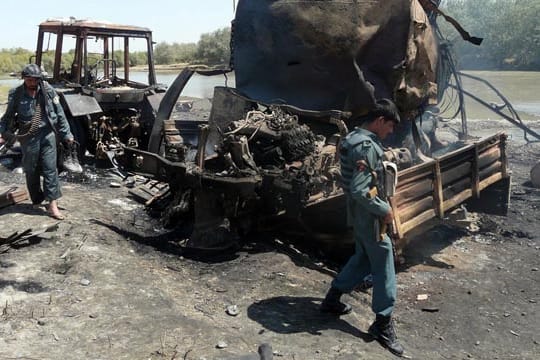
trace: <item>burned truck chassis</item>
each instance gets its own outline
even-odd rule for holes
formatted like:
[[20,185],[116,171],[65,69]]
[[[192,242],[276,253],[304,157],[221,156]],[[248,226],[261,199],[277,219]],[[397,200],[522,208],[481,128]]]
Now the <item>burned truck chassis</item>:
[[[170,217],[172,208],[183,216],[194,220],[194,232],[188,245],[199,247],[214,247],[230,242],[230,238],[247,232],[258,227],[264,219],[285,214],[300,214],[303,207],[320,199],[341,195],[341,191],[337,185],[339,174],[336,155],[336,146],[339,139],[339,128],[327,123],[336,133],[327,140],[324,136],[314,134],[307,125],[298,123],[298,116],[286,113],[276,105],[266,112],[251,109],[243,120],[231,122],[224,132],[214,154],[205,157],[198,155],[193,163],[182,158],[178,159],[178,153],[186,153],[187,149],[181,150],[175,146],[175,162],[154,154],[126,147],[123,158],[127,167],[143,173],[156,174],[159,179],[169,183],[174,200],[168,211]],[[198,148],[205,148],[208,135],[208,126],[202,126]],[[340,118],[332,121],[343,123]],[[342,131],[347,131],[343,124]]]
[[[256,102],[240,95],[234,89],[216,87],[209,124],[201,125],[194,160],[185,158],[193,144],[173,143],[166,136],[163,156],[124,146],[122,160],[124,167],[169,183],[172,201],[165,212],[166,223],[176,224],[188,221],[193,224],[193,232],[185,244],[188,248],[219,249],[230,246],[242,235],[256,229],[267,229],[272,224],[282,225],[284,220],[293,220],[299,230],[309,237],[324,233],[342,237],[347,231],[344,193],[339,186],[339,161],[336,150],[340,140],[348,131],[348,113],[339,111],[307,111],[288,105],[269,105]],[[399,249],[407,243],[407,234],[433,218],[443,218],[445,214],[469,199],[478,199],[483,192],[493,193],[490,188],[503,186],[503,190],[499,192],[498,213],[505,213],[509,201],[504,201],[509,189],[509,175],[506,165],[505,134],[498,134],[489,138],[468,144],[452,152],[416,165],[407,149],[392,149],[384,155],[399,166],[397,191],[390,199],[396,218],[393,235]],[[175,124],[175,120],[165,120],[164,130]],[[208,154],[202,150],[210,148],[216,150]],[[176,126],[184,126],[181,121]]]

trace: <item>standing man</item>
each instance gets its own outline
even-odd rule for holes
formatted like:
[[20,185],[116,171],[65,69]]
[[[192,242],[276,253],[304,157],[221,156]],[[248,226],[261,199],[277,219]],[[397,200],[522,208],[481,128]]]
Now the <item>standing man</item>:
[[[57,200],[61,195],[57,167],[57,152],[56,135],[71,146],[75,140],[70,131],[68,122],[59,101],[56,91],[46,82],[42,80],[42,72],[36,64],[27,64],[22,72],[23,84],[11,90],[8,97],[8,103],[6,111],[0,120],[0,142],[13,142],[16,136],[21,145],[23,156],[23,165],[27,186],[33,205],[40,205],[44,200],[48,200],[47,211],[49,216],[62,221],[64,217],[59,210]],[[40,176],[43,176],[43,187],[40,183]],[[14,134],[18,129],[18,135]]]
[[388,235],[381,231],[381,224],[390,224],[394,221],[391,208],[386,200],[384,188],[383,149],[381,141],[393,131],[394,127],[400,120],[397,108],[393,102],[387,99],[382,99],[376,102],[376,107],[370,112],[360,128],[356,128],[344,138],[339,149],[342,180],[342,186],[347,198],[347,213],[350,224],[352,220],[355,244],[355,253],[333,281],[327,294],[321,305],[321,311],[337,315],[344,315],[352,310],[351,306],[340,301],[341,295],[352,291],[367,275],[372,274],[373,282],[372,309],[376,315],[376,319],[368,330],[369,334],[396,355],[402,355],[403,349],[397,338],[391,317],[396,297],[396,285],[392,243]]

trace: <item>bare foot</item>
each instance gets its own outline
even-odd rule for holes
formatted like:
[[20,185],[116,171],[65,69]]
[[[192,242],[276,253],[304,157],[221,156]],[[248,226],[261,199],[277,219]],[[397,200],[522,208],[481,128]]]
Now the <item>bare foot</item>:
[[58,220],[64,220],[65,218],[60,212],[58,208],[57,201],[55,200],[51,200],[47,208],[48,215]]

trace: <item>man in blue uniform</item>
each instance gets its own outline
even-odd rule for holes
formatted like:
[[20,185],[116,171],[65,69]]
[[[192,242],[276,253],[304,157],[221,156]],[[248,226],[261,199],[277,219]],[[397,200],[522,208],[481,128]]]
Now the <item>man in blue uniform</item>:
[[347,314],[352,310],[351,306],[340,301],[341,295],[350,292],[361,283],[367,275],[372,274],[373,286],[372,308],[377,318],[367,331],[394,354],[399,355],[403,354],[403,347],[398,343],[391,317],[396,297],[396,286],[392,242],[388,235],[381,231],[381,224],[392,224],[393,214],[390,206],[386,200],[384,187],[383,148],[381,142],[393,131],[394,127],[400,120],[397,108],[393,102],[387,99],[377,101],[376,106],[368,115],[360,127],[348,134],[342,141],[339,149],[342,180],[342,186],[347,198],[348,219],[352,221],[355,244],[355,253],[333,281],[330,289],[321,305],[321,311],[338,315]]
[[[70,145],[75,141],[70,131],[68,122],[59,101],[56,91],[47,83],[42,80],[42,72],[36,64],[29,64],[22,70],[23,84],[11,90],[8,96],[8,103],[6,111],[0,120],[0,142],[11,142],[16,137],[21,145],[23,156],[23,166],[26,178],[27,187],[32,201],[35,205],[41,204],[44,200],[48,200],[47,211],[50,216],[60,220],[65,218],[58,209],[57,200],[61,195],[57,167],[57,152],[56,135]],[[43,176],[43,187],[40,183],[40,176]]]

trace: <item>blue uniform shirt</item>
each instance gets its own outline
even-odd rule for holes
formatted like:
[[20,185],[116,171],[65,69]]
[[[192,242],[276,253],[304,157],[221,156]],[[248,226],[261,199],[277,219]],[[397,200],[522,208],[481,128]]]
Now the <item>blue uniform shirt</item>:
[[[369,225],[376,217],[384,217],[390,210],[389,204],[382,198],[382,194],[371,198],[368,193],[371,188],[376,182],[373,178],[372,170],[382,174],[382,165],[383,147],[377,135],[365,129],[357,128],[346,136],[340,146],[340,162],[342,178],[341,184],[347,196],[349,206],[348,209],[349,220],[354,221],[358,225],[362,224]],[[362,159],[365,163],[357,163]]]
[[[8,97],[8,105],[5,113],[0,120],[0,135],[7,131],[14,132],[17,126],[16,122],[23,124],[30,122],[36,110],[38,98],[34,98],[28,95],[23,84],[18,87],[10,90]],[[57,94],[55,90],[48,83],[43,82],[46,107],[46,112],[42,109],[47,116],[43,116],[40,128],[47,126],[47,121],[58,132],[62,140],[69,140],[74,138],[70,131],[69,125]],[[21,91],[17,104],[15,97],[17,91]],[[42,92],[42,87],[37,91]]]

